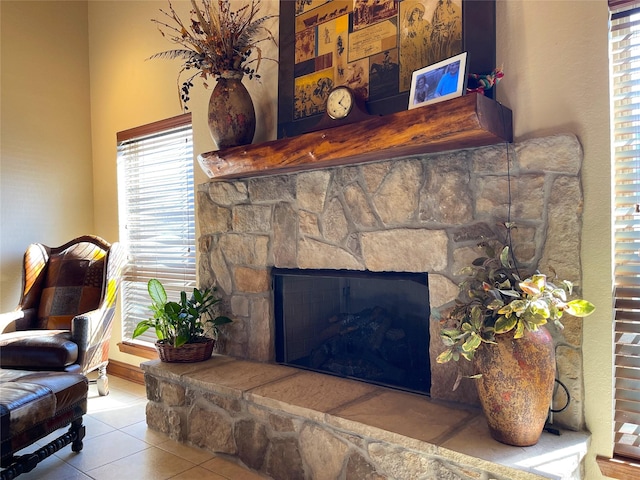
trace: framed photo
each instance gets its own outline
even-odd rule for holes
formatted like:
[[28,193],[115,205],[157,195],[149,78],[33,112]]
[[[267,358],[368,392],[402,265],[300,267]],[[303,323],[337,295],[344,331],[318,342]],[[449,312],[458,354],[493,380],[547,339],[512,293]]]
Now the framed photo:
[[[369,114],[384,115],[407,109],[413,72],[465,52],[468,52],[468,72],[488,75],[495,67],[495,0],[281,0],[279,30],[278,138],[290,137],[312,130],[323,116],[327,94],[335,86],[346,85],[364,100]],[[493,89],[486,93],[492,98]]]
[[467,63],[467,51],[460,54],[413,72],[409,100],[408,108],[411,109],[461,96],[465,93],[467,81],[466,65]]

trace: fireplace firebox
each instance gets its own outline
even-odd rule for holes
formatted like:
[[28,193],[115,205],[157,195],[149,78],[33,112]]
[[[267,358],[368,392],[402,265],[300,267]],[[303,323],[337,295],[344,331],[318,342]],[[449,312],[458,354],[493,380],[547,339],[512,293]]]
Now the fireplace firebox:
[[429,328],[430,310],[429,306],[428,277],[426,273],[380,272],[336,270],[282,269],[273,268],[272,272],[274,295],[276,358],[278,363],[423,394],[430,394]]

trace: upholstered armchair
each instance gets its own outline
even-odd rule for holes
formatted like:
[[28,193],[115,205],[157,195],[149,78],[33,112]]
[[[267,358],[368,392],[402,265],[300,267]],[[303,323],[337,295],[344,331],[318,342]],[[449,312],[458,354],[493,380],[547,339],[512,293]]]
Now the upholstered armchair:
[[98,369],[97,387],[100,395],[108,395],[108,382],[106,372],[111,331],[124,256],[118,243],[110,244],[97,236],[81,236],[59,247],[50,247],[40,244],[31,244],[24,255],[22,295],[18,306],[14,311],[0,315],[0,368],[42,371],[62,371],[86,374]]

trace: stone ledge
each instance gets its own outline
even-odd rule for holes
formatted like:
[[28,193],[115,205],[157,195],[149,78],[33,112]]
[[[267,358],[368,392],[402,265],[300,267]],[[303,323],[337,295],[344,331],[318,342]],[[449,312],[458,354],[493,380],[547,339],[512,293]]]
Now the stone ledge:
[[[296,434],[321,431],[315,438],[328,434],[339,448],[329,450],[332,455],[345,455],[336,463],[349,469],[355,452],[359,460],[362,455],[379,478],[388,478],[384,472],[397,472],[398,468],[418,478],[445,470],[450,478],[463,480],[481,478],[521,480],[536,479],[579,479],[589,440],[589,433],[564,431],[559,437],[545,432],[537,445],[525,448],[502,445],[490,437],[484,417],[478,409],[433,400],[423,396],[278,365],[252,362],[216,355],[209,361],[190,364],[173,364],[150,361],[142,364],[150,403],[147,412],[148,427],[160,430],[178,440],[188,442],[195,425],[189,425],[190,411],[211,402],[215,410],[233,405],[224,415],[216,415],[221,423],[231,417],[227,432],[243,431],[249,421],[262,431],[272,428],[273,432],[263,435],[261,458],[267,458],[268,445],[281,443],[273,423],[291,424]],[[237,438],[222,450],[197,437],[201,446],[220,452],[235,454],[249,466],[263,473],[275,475],[279,469],[268,465],[261,468],[247,452],[256,446],[245,446],[248,440]],[[304,439],[299,439],[294,450],[298,450],[308,479],[322,466],[316,455],[305,455]],[[163,400],[153,389],[161,384],[185,389],[184,403]],[[160,415],[171,417],[170,425],[152,417],[153,407],[159,408]],[[291,430],[283,434],[290,439]],[[404,462],[400,468],[395,462]]]

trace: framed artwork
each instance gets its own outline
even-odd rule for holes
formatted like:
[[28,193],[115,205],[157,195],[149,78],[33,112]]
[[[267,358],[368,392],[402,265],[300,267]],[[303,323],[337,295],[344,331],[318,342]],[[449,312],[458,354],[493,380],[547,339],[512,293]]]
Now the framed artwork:
[[278,103],[278,138],[294,136],[312,129],[322,117],[327,94],[334,86],[347,85],[364,99],[369,113],[383,115],[407,109],[413,72],[467,51],[469,72],[485,74],[495,69],[495,0],[280,0],[279,80]]
[[462,53],[413,72],[409,100],[408,109],[416,108],[422,106],[458,97],[465,93],[467,82],[466,66],[467,60],[467,52]]

